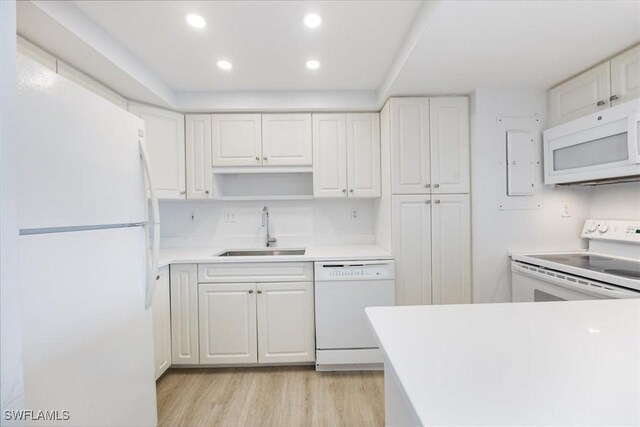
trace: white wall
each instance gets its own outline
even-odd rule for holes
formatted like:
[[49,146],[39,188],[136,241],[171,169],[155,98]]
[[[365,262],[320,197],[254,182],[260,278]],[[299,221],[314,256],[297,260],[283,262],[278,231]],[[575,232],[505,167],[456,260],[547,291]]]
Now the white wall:
[[0,1],[1,44],[0,49],[0,131],[1,135],[0,162],[0,266],[1,360],[0,359],[1,382],[0,393],[3,425],[5,425],[4,410],[22,408],[24,396],[21,337],[20,328],[20,290],[18,282],[18,262],[17,187],[17,160],[15,122],[15,87],[16,30],[15,1]]
[[[320,245],[361,244],[371,244],[375,243],[373,201],[364,199],[347,200],[256,201],[237,202],[207,201],[161,201],[160,208],[162,247],[253,247],[264,246],[265,231],[261,224],[262,207],[268,206],[270,214],[270,233],[278,239],[277,246],[284,247]],[[226,213],[234,214],[235,222],[226,222]],[[358,219],[351,219],[351,212],[355,207],[358,212]],[[193,213],[196,220],[190,220]]]
[[[505,90],[477,89],[471,97],[471,157],[473,284],[474,302],[507,302],[511,300],[510,269],[508,254],[512,252],[553,251],[578,249],[584,243],[578,238],[583,223],[590,213],[590,189],[578,187],[543,187],[541,199],[544,208],[532,210],[498,210],[499,200],[505,192],[502,182],[503,169],[496,164],[505,148],[505,136],[498,128],[496,119],[503,116],[516,117],[539,116],[543,127],[546,119],[546,92],[539,90]],[[569,202],[571,217],[561,217],[561,205],[563,201]]]
[[597,219],[640,220],[640,183],[636,182],[634,183],[616,184],[593,187],[591,194],[590,207],[590,218]]

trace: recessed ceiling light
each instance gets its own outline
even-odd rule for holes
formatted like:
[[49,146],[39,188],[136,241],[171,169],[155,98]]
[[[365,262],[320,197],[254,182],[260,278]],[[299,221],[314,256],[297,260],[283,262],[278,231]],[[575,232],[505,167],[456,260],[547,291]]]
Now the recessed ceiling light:
[[232,69],[232,64],[228,61],[224,60],[220,60],[216,62],[218,67],[219,68],[223,70],[228,70]]
[[202,16],[195,14],[187,14],[185,18],[188,24],[196,28],[203,28],[207,25],[205,20]]
[[315,28],[321,25],[322,21],[322,19],[319,15],[314,13],[309,13],[311,14],[307,14],[304,18],[304,23],[307,27],[311,28]]
[[318,69],[320,66],[320,65],[319,61],[315,60],[308,60],[306,63],[306,67],[309,69],[314,70]]

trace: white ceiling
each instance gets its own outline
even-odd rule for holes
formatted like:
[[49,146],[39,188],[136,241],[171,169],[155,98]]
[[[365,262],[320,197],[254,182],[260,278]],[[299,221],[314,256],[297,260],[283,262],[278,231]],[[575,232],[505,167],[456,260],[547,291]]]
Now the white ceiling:
[[[150,68],[171,87],[178,91],[371,90],[378,88],[392,62],[422,2],[416,1],[365,1],[351,2],[223,1],[209,2],[187,1],[160,1],[113,2],[75,1],[76,6]],[[194,29],[186,24],[184,16],[189,13],[197,13],[205,18],[207,25],[204,29]],[[310,30],[303,23],[304,16],[312,11],[322,16],[322,26]],[[233,71],[226,72],[216,68],[216,61],[223,58],[233,63]],[[316,71],[307,70],[304,63],[311,58],[319,60],[322,67]]]
[[[89,1],[67,2],[45,1],[18,2],[18,33],[110,86],[127,97],[187,111],[254,110],[375,110],[390,95],[465,94],[477,88],[538,88],[545,89],[640,41],[640,1],[434,1],[425,2],[381,1]],[[183,20],[186,13],[200,13],[209,23],[204,30],[193,29]],[[310,31],[301,21],[307,12],[318,12],[324,20],[320,27]],[[232,61],[234,68],[229,73],[217,69],[215,62],[222,58]],[[303,64],[312,56],[321,62],[321,69],[309,72]]]
[[520,87],[546,89],[585,69],[640,40],[640,1],[452,1],[439,3],[431,8],[424,31],[412,52],[391,86],[388,95],[424,93],[429,94],[468,93],[477,88],[499,88]]

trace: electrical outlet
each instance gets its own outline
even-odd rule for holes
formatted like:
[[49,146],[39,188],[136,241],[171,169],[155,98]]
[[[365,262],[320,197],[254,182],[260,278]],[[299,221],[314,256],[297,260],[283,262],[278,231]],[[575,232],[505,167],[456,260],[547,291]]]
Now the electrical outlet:
[[357,220],[359,216],[359,212],[357,208],[353,208],[352,207],[350,216],[351,220]]
[[570,212],[569,203],[565,201],[564,201],[562,202],[561,203],[561,216],[564,217],[569,217],[571,216]]
[[224,218],[226,223],[233,223],[237,222],[236,220],[236,216],[234,212],[228,211],[229,212],[225,212],[225,214]]

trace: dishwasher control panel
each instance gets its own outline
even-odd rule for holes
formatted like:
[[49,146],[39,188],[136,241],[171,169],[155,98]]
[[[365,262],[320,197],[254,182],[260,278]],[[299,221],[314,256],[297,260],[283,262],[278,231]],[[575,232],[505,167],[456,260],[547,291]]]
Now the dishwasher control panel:
[[315,281],[321,281],[354,280],[383,280],[394,279],[395,271],[395,265],[393,260],[377,260],[373,261],[342,261],[320,262],[315,262]]

